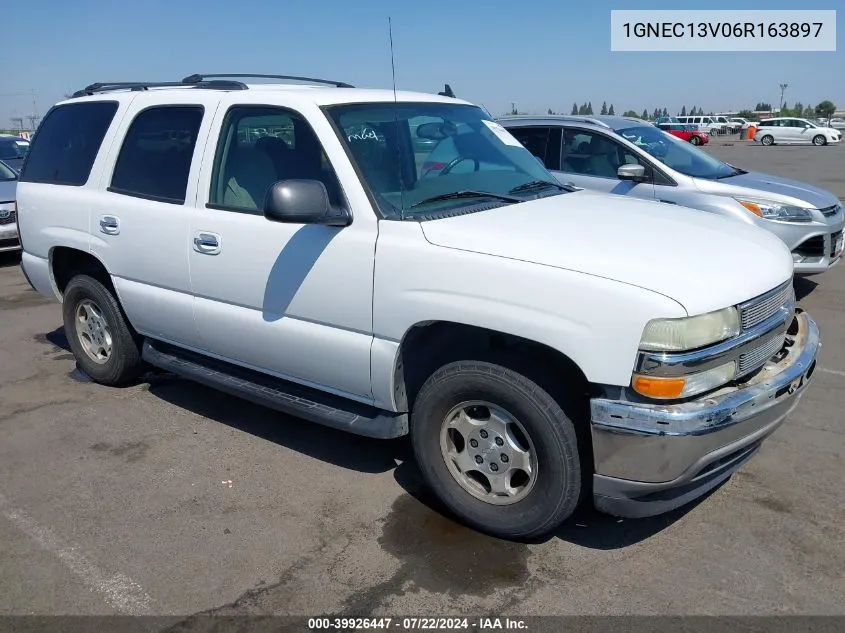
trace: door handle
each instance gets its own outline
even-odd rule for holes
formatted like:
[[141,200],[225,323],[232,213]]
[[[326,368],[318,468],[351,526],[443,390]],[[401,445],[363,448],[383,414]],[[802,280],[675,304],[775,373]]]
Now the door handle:
[[193,237],[194,248],[197,252],[205,254],[216,254],[220,252],[220,241],[219,236],[215,234],[202,232]]
[[99,221],[100,232],[110,235],[116,235],[120,233],[119,220],[117,217],[109,215],[102,215]]

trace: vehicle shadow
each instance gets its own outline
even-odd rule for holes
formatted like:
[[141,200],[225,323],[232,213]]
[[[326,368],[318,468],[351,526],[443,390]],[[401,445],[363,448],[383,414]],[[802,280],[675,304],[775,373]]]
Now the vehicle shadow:
[[[601,513],[594,509],[589,500],[585,501],[567,521],[552,534],[542,538],[525,542],[535,544],[557,539],[581,547],[599,550],[609,550],[622,549],[649,539],[678,521],[704,501],[712,494],[720,489],[721,485],[702,497],[681,508],[659,516],[640,519],[622,519]],[[427,506],[431,511],[447,517],[457,524],[459,520],[438,500],[432,494],[424,484],[419,470],[415,462],[411,458],[394,469],[394,478],[402,488],[421,503]]]
[[384,473],[396,467],[401,441],[371,439],[327,427],[281,413],[167,373],[153,372],[144,377],[150,394],[168,403],[230,427],[331,464],[365,473]]
[[[425,485],[413,455],[408,436],[392,440],[370,439],[291,417],[169,374],[152,374],[145,377],[149,382],[149,392],[155,397],[204,417],[331,464],[365,473],[377,474],[392,471],[396,483],[409,495],[425,506],[427,510],[451,522],[451,530],[473,532],[472,528],[464,527],[451,511],[439,502]],[[622,549],[648,539],[670,526],[696,507],[707,496],[683,508],[657,517],[633,520],[624,520],[599,513],[588,503],[580,509],[554,534],[531,542],[535,543],[558,539],[585,548],[604,550]]]
[[796,276],[793,281],[793,285],[795,290],[796,298],[799,302],[802,300],[815,290],[819,284],[811,279],[806,277]]
[[[444,506],[433,495],[424,483],[407,436],[392,440],[372,439],[337,430],[280,413],[160,370],[151,370],[139,381],[153,397],[208,419],[333,465],[363,473],[379,474],[393,471],[394,480],[408,495],[424,506],[426,511],[449,523],[449,531],[473,533],[474,537],[498,541],[490,537],[485,537],[466,527]],[[653,518],[624,520],[599,513],[587,501],[555,534],[530,542],[537,543],[557,539],[582,547],[601,550],[622,549],[648,539],[670,526],[722,486],[681,509]],[[66,351],[70,350],[63,326],[35,338]]]

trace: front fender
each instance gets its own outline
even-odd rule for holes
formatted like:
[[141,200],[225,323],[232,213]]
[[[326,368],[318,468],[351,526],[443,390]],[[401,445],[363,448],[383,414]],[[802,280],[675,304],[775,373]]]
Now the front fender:
[[[383,222],[380,229],[375,272],[373,325],[377,348],[385,364],[389,358],[388,347],[398,351],[405,334],[417,324],[432,321],[445,321],[480,327],[525,338],[543,344],[564,354],[578,366],[590,382],[617,385],[629,385],[642,330],[651,318],[687,316],[685,309],[674,300],[643,288],[587,274],[531,263],[432,245],[423,239],[418,224],[407,222]],[[382,375],[382,369],[373,366],[373,376]]]

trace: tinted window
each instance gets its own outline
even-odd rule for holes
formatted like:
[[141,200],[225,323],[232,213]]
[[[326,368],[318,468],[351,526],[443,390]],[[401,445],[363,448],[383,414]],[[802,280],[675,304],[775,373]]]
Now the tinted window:
[[198,132],[203,116],[203,106],[161,106],[147,109],[140,113],[131,124],[118,156],[109,190],[123,194],[182,204],[185,200],[189,174]]
[[289,179],[302,179],[319,180],[325,185],[331,203],[336,206],[342,206],[342,196],[338,180],[316,135],[305,119],[296,113],[284,109],[259,106],[237,106],[229,111],[223,125],[217,150],[209,200],[210,204],[230,209],[258,212],[262,209],[267,190],[277,181]]
[[559,140],[560,132],[559,128],[539,127],[514,127],[508,129],[517,140],[534,155],[541,159],[547,168],[555,170],[559,169]]
[[14,139],[0,139],[0,160],[24,158],[29,147],[29,142],[22,139],[18,140]]
[[21,176],[21,181],[80,186],[87,182],[94,162],[104,137],[118,107],[116,102],[97,101],[58,106],[50,111],[42,122],[32,143]]

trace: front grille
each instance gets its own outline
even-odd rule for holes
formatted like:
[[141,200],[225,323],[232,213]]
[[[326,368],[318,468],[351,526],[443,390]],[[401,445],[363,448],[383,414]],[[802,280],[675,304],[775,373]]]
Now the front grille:
[[829,217],[834,215],[838,213],[838,212],[842,210],[842,206],[840,204],[836,204],[831,206],[819,209],[819,210],[825,217]]
[[783,345],[785,334],[780,334],[760,343],[757,347],[747,352],[740,355],[738,362],[737,377],[740,377],[762,366],[766,361],[777,353]]
[[747,330],[764,321],[775,314],[792,299],[793,291],[791,280],[775,289],[740,306],[741,325],[743,330]]
[[20,243],[17,238],[11,238],[9,239],[0,239],[0,249],[15,247],[19,247]]
[[11,211],[9,216],[0,216],[0,225],[6,225],[14,223],[16,219],[16,215],[15,211]]

